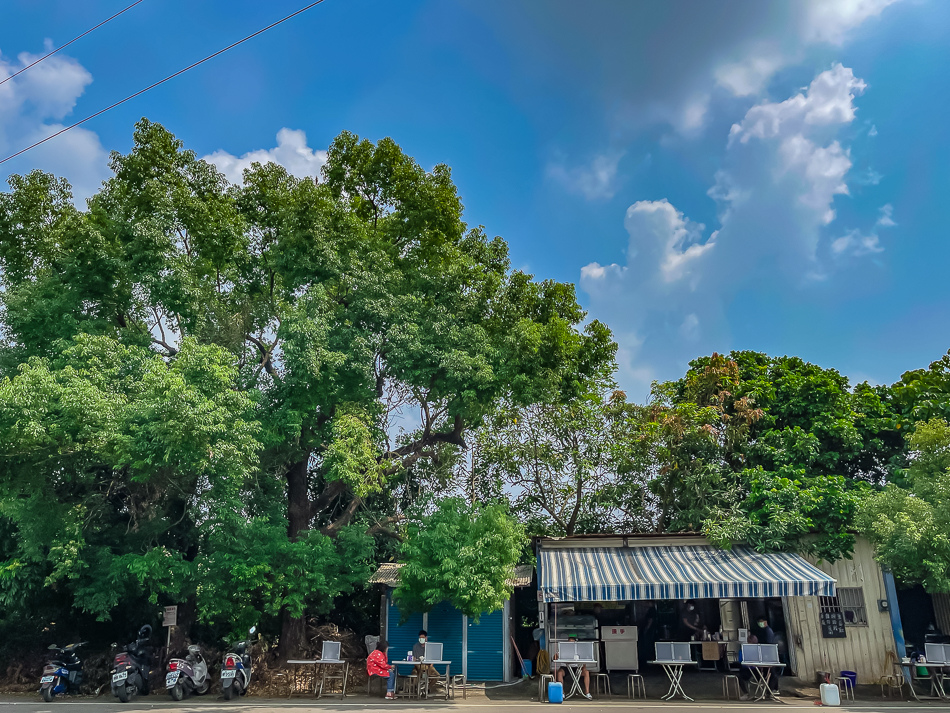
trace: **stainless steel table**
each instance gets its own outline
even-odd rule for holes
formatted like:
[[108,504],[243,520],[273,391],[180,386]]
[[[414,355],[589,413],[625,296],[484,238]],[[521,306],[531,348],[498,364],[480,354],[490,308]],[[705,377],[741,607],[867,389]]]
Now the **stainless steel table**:
[[571,676],[572,680],[570,692],[565,692],[565,700],[575,695],[581,691],[581,684],[580,679],[581,667],[585,665],[592,665],[597,664],[595,660],[568,659],[564,660],[557,659],[552,662],[556,673],[557,668],[565,667]]
[[681,682],[685,666],[698,665],[696,661],[676,660],[655,660],[647,663],[660,665],[667,675],[671,683],[670,689],[666,695],[662,697],[662,700],[670,700],[678,694],[687,701],[694,701],[685,692],[682,687]]
[[[445,699],[448,700],[451,686],[450,669],[451,661],[439,660],[403,660],[391,662],[396,667],[397,673],[396,681],[398,684],[399,672],[399,666],[426,666],[431,665],[435,666],[440,665],[445,665],[446,669],[445,674]],[[428,673],[424,668],[420,674],[420,683],[417,695],[421,696],[423,690],[428,690]],[[396,695],[407,695],[401,693]]]
[[346,697],[346,688],[348,677],[348,662],[344,660],[334,659],[319,659],[314,662],[315,668],[320,671],[319,686],[316,695],[317,698],[322,698],[327,677],[327,667],[339,665],[343,668],[339,677],[341,681],[341,690],[339,694],[327,694],[330,695],[340,695],[341,699]]

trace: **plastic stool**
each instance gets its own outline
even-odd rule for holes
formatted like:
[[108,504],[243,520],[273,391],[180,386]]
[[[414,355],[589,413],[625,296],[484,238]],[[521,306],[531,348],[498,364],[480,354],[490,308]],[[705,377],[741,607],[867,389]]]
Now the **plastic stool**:
[[639,674],[628,674],[627,680],[628,690],[628,697],[632,699],[639,697],[646,698],[645,685],[643,676]]
[[598,694],[604,693],[609,696],[612,695],[611,692],[609,675],[606,673],[596,673],[596,689]]
[[545,702],[547,698],[547,688],[546,683],[554,683],[554,676],[550,674],[539,674],[539,688],[538,697],[540,702]]
[[728,674],[723,677],[723,693],[725,700],[731,700],[729,683],[732,682],[736,685],[734,687],[737,699],[741,699],[741,692],[738,675],[732,674]]
[[839,676],[834,678],[842,692],[842,697],[846,699],[850,698],[850,700],[854,701],[854,690],[853,683],[850,677],[844,676]]

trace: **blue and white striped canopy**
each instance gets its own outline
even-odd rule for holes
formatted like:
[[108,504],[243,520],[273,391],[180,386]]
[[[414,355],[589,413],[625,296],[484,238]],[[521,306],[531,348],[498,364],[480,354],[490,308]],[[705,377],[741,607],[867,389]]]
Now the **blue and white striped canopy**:
[[541,548],[539,555],[539,584],[543,599],[547,602],[779,597],[784,596],[835,596],[835,580],[809,563],[799,555],[789,553],[761,554],[749,548],[738,546],[726,551],[707,545],[579,548]]

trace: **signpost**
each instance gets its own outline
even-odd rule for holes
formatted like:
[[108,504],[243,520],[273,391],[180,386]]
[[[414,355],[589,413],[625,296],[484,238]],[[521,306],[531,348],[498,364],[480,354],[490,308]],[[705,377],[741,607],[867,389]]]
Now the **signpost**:
[[163,616],[163,627],[167,627],[166,655],[170,646],[171,628],[177,626],[177,614],[178,606],[176,605],[164,607]]

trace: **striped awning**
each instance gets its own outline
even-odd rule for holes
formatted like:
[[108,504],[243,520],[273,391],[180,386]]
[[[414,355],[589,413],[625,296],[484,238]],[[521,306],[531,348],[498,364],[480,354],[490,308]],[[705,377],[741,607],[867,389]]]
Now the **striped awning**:
[[543,599],[547,602],[779,597],[784,596],[835,596],[835,580],[798,555],[789,553],[762,554],[741,545],[726,551],[706,545],[579,548],[541,548],[539,555],[539,584]]

